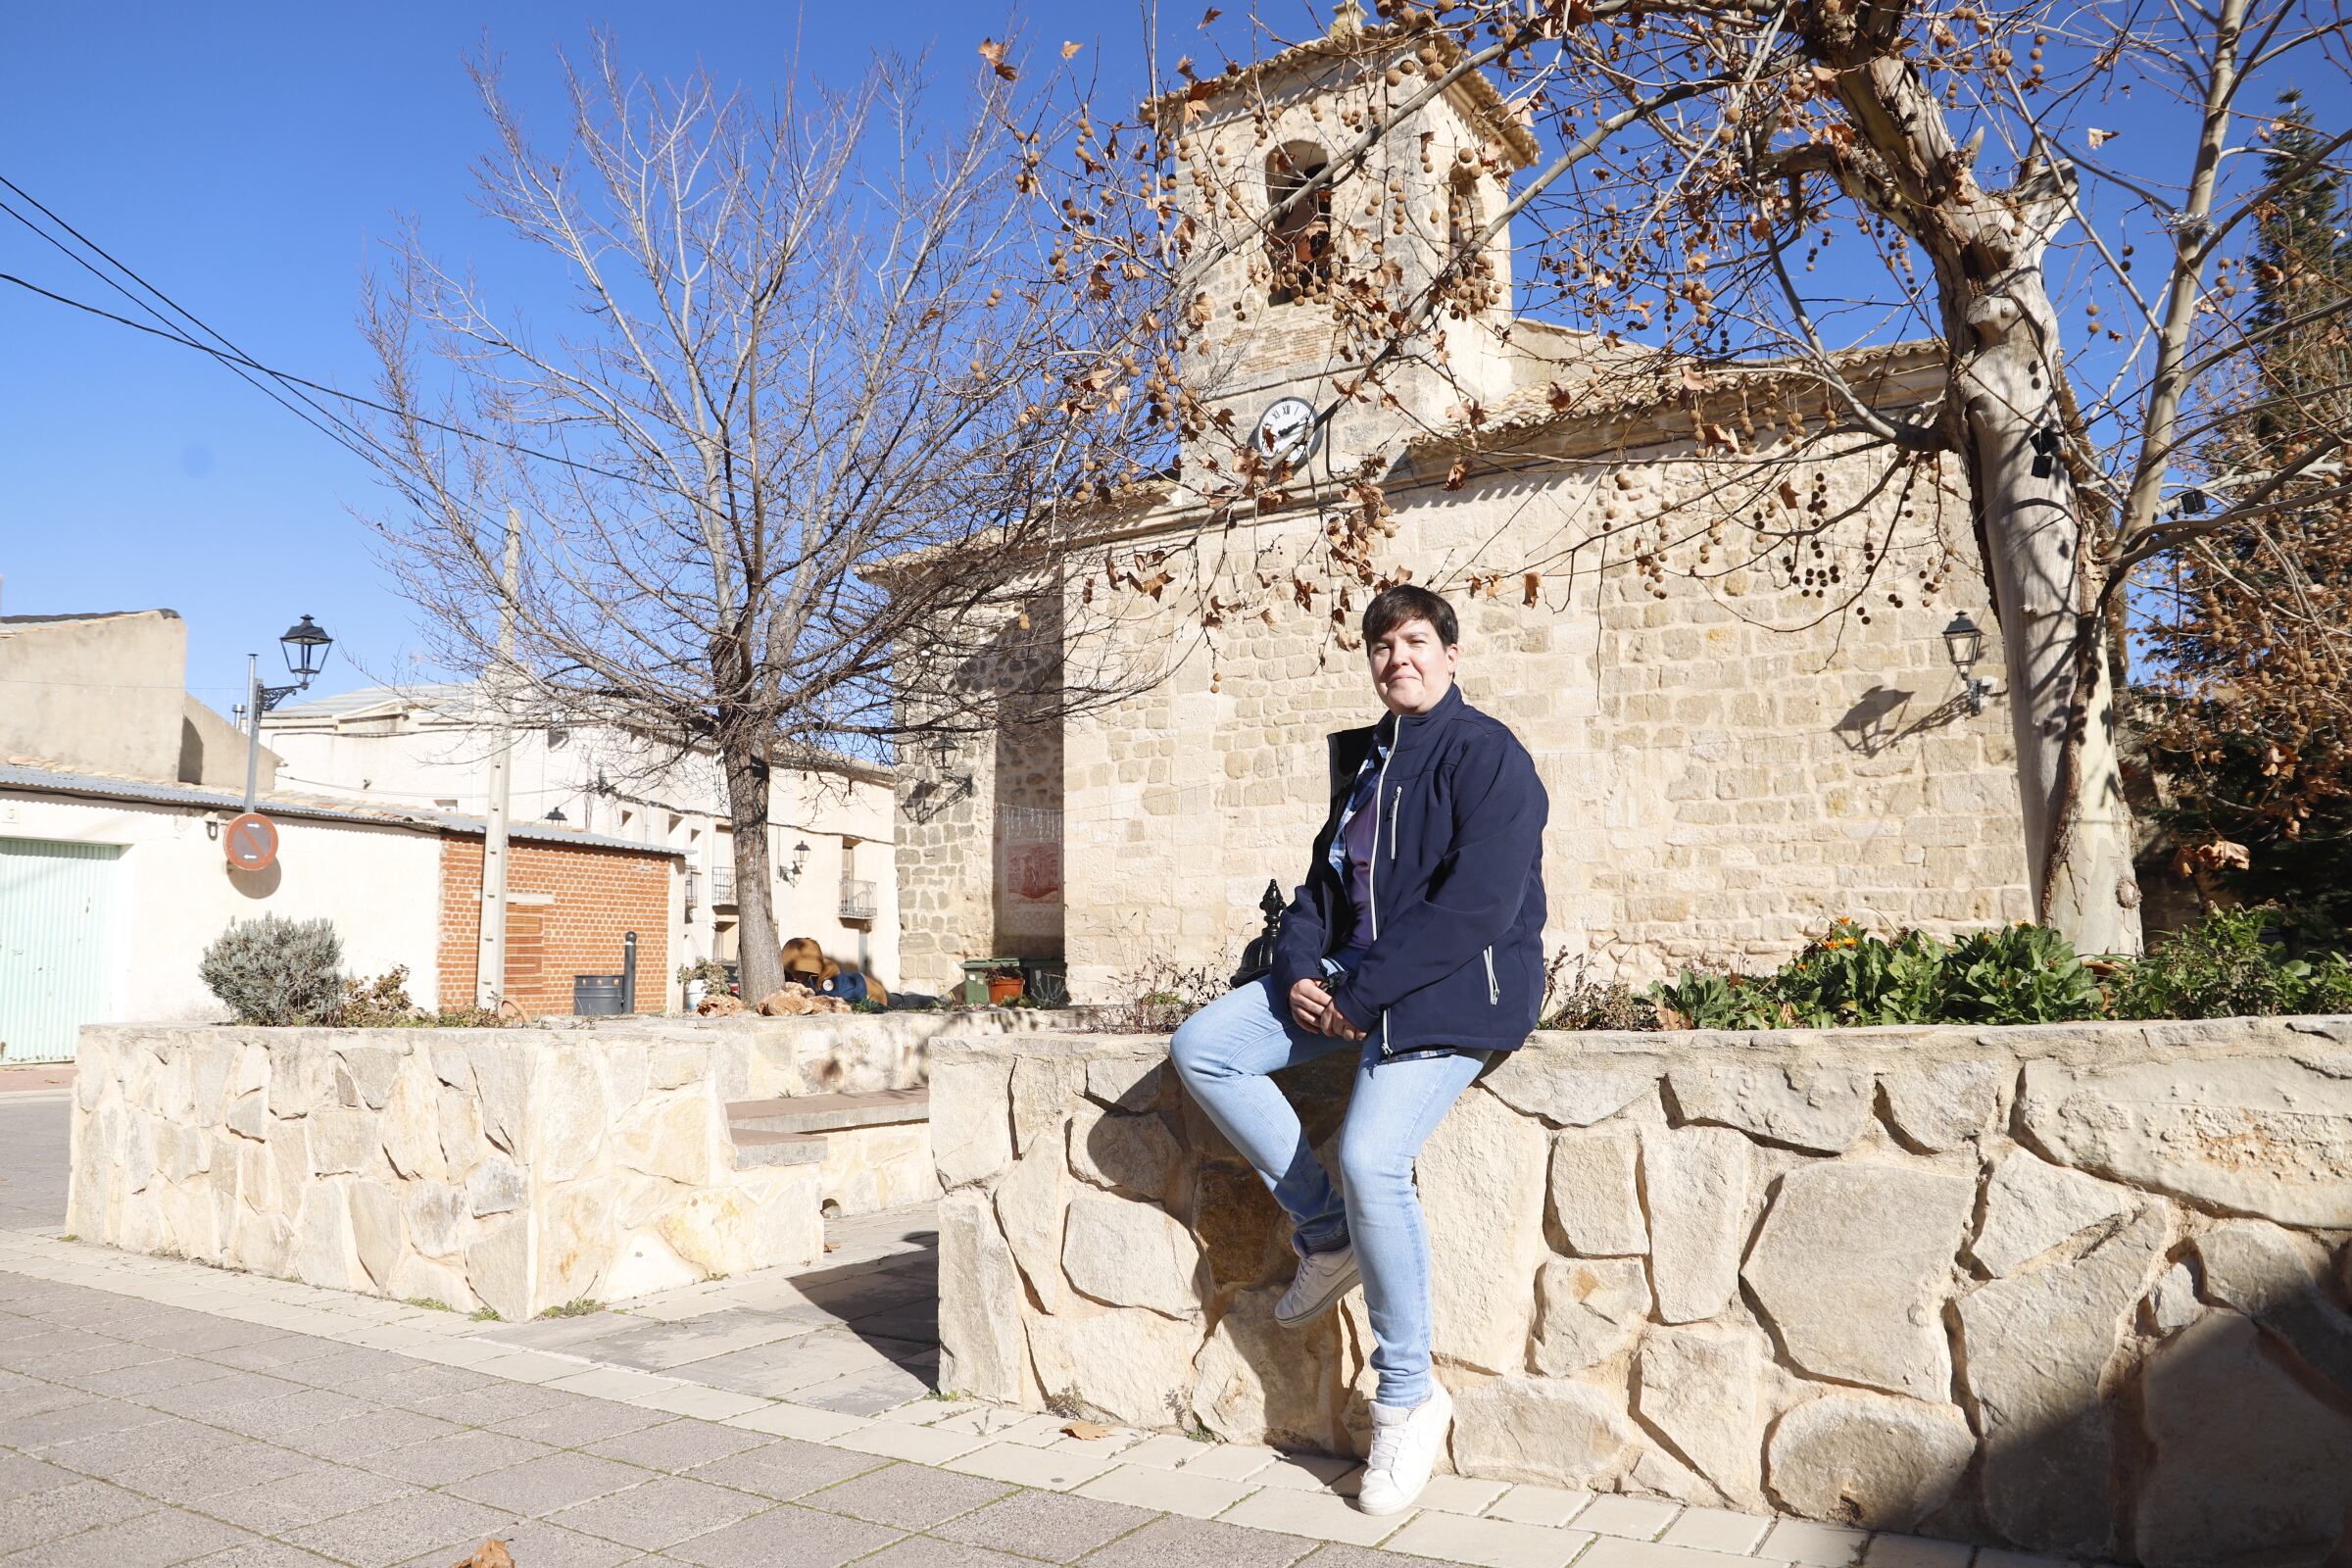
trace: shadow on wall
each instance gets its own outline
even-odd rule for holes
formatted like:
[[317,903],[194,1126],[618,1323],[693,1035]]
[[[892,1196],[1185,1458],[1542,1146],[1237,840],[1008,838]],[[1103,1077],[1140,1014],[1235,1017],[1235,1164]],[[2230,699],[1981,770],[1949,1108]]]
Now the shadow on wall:
[[[1593,1102],[1491,1072],[1434,1137],[1419,1168],[1432,1233],[1440,1372],[1458,1401],[1452,1459],[1482,1477],[1624,1491],[2018,1548],[2152,1564],[2339,1564],[2352,1560],[2352,1234],[2281,1205],[2229,1204],[2102,1178],[2039,1143],[2015,1102],[2014,1063],[1932,1066],[1923,1099],[1837,1076],[1712,1066],[1713,1080],[1640,1074]],[[1049,1404],[1286,1447],[1360,1454],[1368,1445],[1371,1339],[1360,1293],[1306,1331],[1280,1330],[1270,1312],[1293,1268],[1286,1217],[1168,1071],[1156,1071],[1116,1103],[1082,1103],[1070,1120],[1065,1229],[1040,1236],[1017,1162],[995,1196],[1025,1290],[1032,1369]],[[1278,1076],[1330,1170],[1352,1064],[1339,1054]],[[2304,1149],[2240,1152],[2320,1182],[2352,1145],[2342,1114],[2313,1108]],[[1736,1105],[1707,1102],[1711,1093],[1744,1072],[1764,1087]],[[1950,1108],[1982,1094],[1974,1128]]]

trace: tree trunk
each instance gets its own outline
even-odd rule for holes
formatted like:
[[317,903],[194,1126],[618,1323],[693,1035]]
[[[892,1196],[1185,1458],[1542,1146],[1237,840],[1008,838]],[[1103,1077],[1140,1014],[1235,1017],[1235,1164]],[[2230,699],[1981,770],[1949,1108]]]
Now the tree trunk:
[[1801,27],[1816,57],[1828,66],[1868,156],[1838,153],[1830,165],[1849,193],[1917,241],[1932,261],[1953,368],[1949,438],[1964,460],[1989,587],[2002,635],[2030,885],[2036,918],[2061,930],[2083,953],[2139,953],[2139,893],[2132,867],[2130,812],[2123,791],[2096,561],[2085,510],[2062,447],[2072,434],[2058,375],[2060,327],[2041,273],[2048,243],[2074,211],[2072,171],[2029,161],[2011,190],[1986,193],[1973,178],[1974,150],[1954,143],[1940,108],[1901,50],[1905,0],[1810,9]]
[[2070,434],[2053,361],[2060,330],[2040,269],[2048,240],[2070,210],[2065,174],[2043,169],[2019,183],[1989,221],[2016,223],[1999,249],[1977,242],[1963,247],[1957,260],[1991,264],[1967,293],[1954,370],[1962,442],[2003,646],[2030,881],[2036,917],[2066,933],[2082,953],[2138,954],[2141,941],[2129,808],[2123,792],[2100,578],[2080,494],[2061,449]]
[[727,786],[732,834],[741,996],[751,1005],[783,986],[783,976],[774,916],[768,827],[770,774],[763,738],[743,733],[750,726],[722,725],[719,751]]

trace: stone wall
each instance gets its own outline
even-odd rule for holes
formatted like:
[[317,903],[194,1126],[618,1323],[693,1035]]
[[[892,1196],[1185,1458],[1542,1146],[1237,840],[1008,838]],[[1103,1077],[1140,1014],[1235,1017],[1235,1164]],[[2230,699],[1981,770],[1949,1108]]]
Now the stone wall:
[[[1480,472],[1449,492],[1442,457],[1389,483],[1399,528],[1383,555],[1449,593],[1461,618],[1463,695],[1509,724],[1529,748],[1551,800],[1544,849],[1550,948],[1592,955],[1602,972],[1642,982],[1694,957],[1769,968],[1842,914],[1885,931],[1911,924],[1938,933],[2030,916],[2008,716],[2001,698],[1978,715],[1961,703],[1939,630],[1963,607],[1988,629],[1984,673],[2000,663],[1958,497],[1941,488],[1886,486],[1883,462],[1864,454],[1794,466],[1790,484],[1834,514],[1859,515],[1888,549],[1868,618],[1822,619],[1830,606],[1733,538],[1706,581],[1633,570],[1626,543],[1566,553],[1567,542],[1671,510],[1741,523],[1756,477],[1649,431],[1625,438],[1635,450],[1566,456],[1517,471]],[[1151,691],[1070,723],[1066,744],[1067,951],[1074,1001],[1127,1001],[1174,968],[1231,970],[1269,877],[1295,887],[1327,803],[1325,734],[1378,717],[1362,655],[1336,637],[1333,614],[1354,626],[1364,601],[1316,593],[1311,613],[1282,601],[1267,623],[1245,612]],[[1319,519],[1302,509],[1207,537],[1184,571],[1229,603],[1255,604],[1257,576],[1321,583]],[[1112,634],[1145,651],[1180,637],[1197,604],[1141,601]],[[1562,554],[1530,606],[1518,576],[1491,598],[1461,591],[1469,571]],[[900,859],[906,886],[953,877],[957,846],[908,843]],[[1916,592],[1922,570],[1942,585],[1932,605]]]
[[[1435,1355],[1458,1408],[1450,1463],[1474,1476],[1627,1492],[2147,1565],[2336,1562],[2352,1544],[2352,1019],[1821,1033],[1541,1036],[1489,1073],[1437,1130],[1417,1169],[1435,1256]],[[933,1061],[946,1389],[992,1399],[1306,1448],[1364,1451],[1370,1334],[1358,1293],[1312,1329],[1287,1334],[1270,1317],[1293,1263],[1279,1210],[1167,1072],[1159,1038],[1044,1037],[942,1045]],[[1284,1079],[1330,1164],[1350,1063],[1343,1054]]]
[[[910,760],[898,770],[896,869],[901,925],[899,940],[900,988],[946,996],[962,977],[963,960],[993,957],[1057,957],[1063,954],[1063,723],[1058,710],[1064,678],[1062,603],[1058,591],[1033,596],[984,653],[960,662],[950,682],[969,692],[972,710],[996,716],[992,728],[957,731],[973,714],[962,710],[940,717],[953,758],[942,766],[931,758],[928,741],[907,748]],[[911,725],[934,721],[921,700],[902,691],[903,717]]]
[[907,1131],[881,1128],[829,1163],[735,1170],[724,1105],[748,1098],[915,1087],[925,1082],[931,1038],[945,1028],[1004,1028],[1019,1020],[900,1015],[734,1022],[617,1020],[597,1029],[364,1030],[91,1025],[82,1031],[73,1115],[73,1163],[67,1228],[83,1240],[398,1298],[428,1298],[465,1311],[485,1305],[514,1320],[582,1298],[612,1301],[724,1273],[812,1263],[822,1254],[820,1204],[826,1195],[901,1199],[905,1167],[889,1143]]

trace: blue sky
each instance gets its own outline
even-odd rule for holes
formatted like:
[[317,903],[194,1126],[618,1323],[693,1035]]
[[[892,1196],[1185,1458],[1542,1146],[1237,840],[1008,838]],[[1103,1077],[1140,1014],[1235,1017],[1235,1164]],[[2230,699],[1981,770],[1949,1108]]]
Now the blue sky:
[[[236,5],[10,6],[0,24],[0,172],[266,365],[365,392],[369,365],[353,323],[363,266],[400,214],[415,213],[441,254],[499,263],[493,229],[468,207],[469,165],[488,139],[462,64],[488,36],[525,106],[553,106],[556,47],[582,52],[592,25],[612,28],[631,65],[650,74],[680,74],[699,61],[756,90],[780,79],[795,49],[819,77],[853,79],[877,46],[932,53],[942,78],[960,79],[982,35],[1004,30],[1003,13],[951,0],[899,0],[890,7],[610,3],[597,6],[418,2],[399,7]],[[352,510],[379,502],[372,470],[205,357],[0,286],[0,610],[24,614],[166,606],[188,618],[190,688],[220,709],[238,701],[248,650],[280,670],[275,638],[301,613],[315,614],[338,639],[321,693],[409,672],[413,613],[375,567]],[[1081,40],[1111,64],[1132,68],[1141,25],[1132,8],[1052,0],[1023,8],[1031,33]],[[13,220],[0,214],[0,271],[132,315],[123,301]]]
[[[701,62],[757,92],[780,80],[797,49],[809,74],[851,80],[877,47],[931,52],[944,87],[961,80],[981,35],[1005,29],[1003,11],[945,0],[904,0],[888,9],[838,6],[474,3],[426,0],[394,10],[278,4],[203,8],[146,2],[112,8],[12,6],[0,22],[0,172],[268,365],[364,391],[369,368],[352,318],[370,246],[412,212],[442,256],[478,260],[494,283],[509,283],[514,257],[468,204],[470,162],[488,142],[462,62],[485,42],[508,58],[511,89],[530,112],[553,119],[557,47],[583,49],[593,25],[611,27],[636,70],[673,75]],[[275,638],[298,614],[315,614],[339,640],[322,691],[416,675],[412,612],[375,566],[353,512],[383,502],[371,469],[204,357],[0,286],[0,608],[14,614],[168,606],[188,617],[190,687],[220,709],[237,702],[248,649],[277,667]],[[1022,11],[1032,40],[1080,39],[1125,104],[1141,76],[1141,17],[1132,5],[1035,0]],[[0,215],[0,269],[64,293],[126,310],[104,286],[10,219]],[[2112,100],[2090,116],[2128,133],[2123,158],[2172,172],[2185,122],[2153,104]],[[1213,59],[1189,9],[1162,22],[1171,45]],[[1277,2],[1268,11],[1305,32],[1329,8]],[[550,272],[495,291],[521,308],[558,305],[531,292]],[[1218,37],[1244,49],[1236,7]]]

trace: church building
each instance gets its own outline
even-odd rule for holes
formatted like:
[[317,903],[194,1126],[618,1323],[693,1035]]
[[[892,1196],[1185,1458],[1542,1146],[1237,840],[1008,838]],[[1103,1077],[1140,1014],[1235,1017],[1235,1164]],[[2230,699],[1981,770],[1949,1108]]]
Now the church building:
[[[1327,805],[1325,735],[1379,717],[1356,629],[1369,589],[1330,570],[1331,542],[1369,473],[1389,509],[1372,538],[1374,568],[1444,592],[1460,614],[1462,693],[1526,743],[1548,792],[1546,946],[1637,985],[1687,963],[1768,968],[1838,917],[1939,934],[2031,916],[2005,693],[1972,686],[1944,634],[1960,614],[1982,627],[1981,671],[2001,668],[1960,478],[1948,465],[1906,465],[1826,420],[1789,434],[1759,426],[1757,408],[1821,392],[1798,368],[1744,364],[1675,377],[1607,339],[1514,314],[1508,227],[1489,242],[1483,311],[1434,322],[1370,399],[1322,285],[1326,256],[1354,242],[1350,217],[1401,207],[1420,241],[1386,240],[1400,299],[1510,203],[1510,176],[1543,156],[1526,124],[1486,75],[1468,74],[1384,135],[1369,162],[1278,220],[1267,213],[1458,56],[1432,35],[1361,24],[1348,5],[1328,34],[1148,106],[1188,149],[1179,167],[1179,217],[1209,235],[1250,229],[1189,303],[1185,379],[1219,415],[1186,444],[1178,470],[1103,505],[1055,591],[1069,655],[1146,674],[1132,695],[1083,713],[939,749],[900,769],[898,856],[904,985],[945,991],[973,959],[1062,960],[1073,1002],[1122,1002],[1232,972],[1269,881],[1296,888]],[[1842,377],[1877,407],[1915,409],[1942,394],[1939,346],[1842,355]],[[1873,541],[1874,590],[1853,608],[1839,603],[1859,565],[1798,546],[1808,516]],[[1228,504],[1237,447],[1296,470],[1272,506]]]

